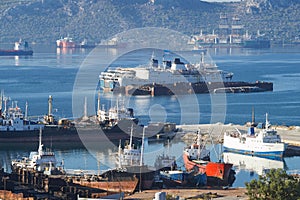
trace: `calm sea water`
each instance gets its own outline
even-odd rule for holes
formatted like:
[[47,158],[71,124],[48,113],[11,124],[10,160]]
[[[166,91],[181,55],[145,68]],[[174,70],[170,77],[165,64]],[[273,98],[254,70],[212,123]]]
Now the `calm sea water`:
[[[276,48],[259,50],[243,49],[213,49],[209,50],[212,60],[223,70],[234,72],[234,80],[249,81],[253,82],[257,80],[270,81],[274,83],[274,92],[228,94],[221,96],[214,94],[207,94],[153,97],[148,96],[130,97],[117,97],[122,101],[128,106],[133,107],[142,124],[146,124],[150,121],[168,121],[180,124],[186,124],[218,122],[241,124],[251,120],[251,111],[254,106],[257,121],[264,122],[264,113],[269,112],[271,124],[299,125],[300,89],[300,47]],[[48,96],[52,94],[54,101],[54,114],[61,117],[73,117],[72,108],[72,94],[75,81],[81,71],[89,62],[93,63],[96,74],[95,78],[107,67],[102,65],[102,59],[106,59],[106,54],[117,54],[118,49],[109,49],[101,50],[91,62],[89,56],[92,50],[69,49],[63,50],[57,49],[53,46],[34,46],[34,55],[30,57],[0,57],[0,88],[13,100],[17,101],[19,107],[24,109],[26,100],[29,105],[29,116],[41,116],[47,113]],[[70,148],[60,147],[54,149],[59,160],[63,160],[67,168],[99,170],[109,168],[114,165],[113,155],[117,148],[108,149],[104,152],[98,152],[70,146]],[[255,178],[269,167],[275,165],[266,160],[257,161],[248,157],[236,159],[237,171],[237,179],[233,186],[244,186],[244,182]],[[179,158],[178,162],[182,164],[180,158],[184,144],[180,142],[172,141],[168,148],[163,143],[149,144],[146,150],[146,163],[152,164],[157,153],[169,153],[175,155]],[[111,66],[134,66],[148,62],[153,50],[142,50],[125,55],[114,61]],[[15,148],[3,147],[0,151],[4,167],[8,169],[10,160],[23,155],[27,156],[34,147]],[[288,170],[299,170],[300,157],[284,158],[284,161],[275,164]],[[101,94],[101,103],[108,107],[116,103],[116,97],[109,93]],[[187,53],[187,60],[194,59],[200,59],[199,55]],[[260,170],[250,165],[256,162],[263,163]],[[89,114],[94,114],[95,106],[89,104]],[[93,82],[96,89],[97,77]],[[77,108],[83,110],[83,104]]]

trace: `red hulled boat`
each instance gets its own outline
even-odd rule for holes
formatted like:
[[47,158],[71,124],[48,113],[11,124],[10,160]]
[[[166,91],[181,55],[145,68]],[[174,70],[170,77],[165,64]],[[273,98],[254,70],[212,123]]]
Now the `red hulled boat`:
[[183,154],[183,158],[186,170],[189,172],[189,171],[193,171],[198,173],[203,174],[205,173],[207,177],[207,185],[213,186],[217,186],[232,185],[235,179],[235,173],[232,169],[233,164],[229,163],[225,163],[220,161],[218,162],[214,162],[210,161],[210,152],[205,147],[205,145],[200,144],[200,134],[198,134],[197,144],[192,144],[192,145],[185,148]]

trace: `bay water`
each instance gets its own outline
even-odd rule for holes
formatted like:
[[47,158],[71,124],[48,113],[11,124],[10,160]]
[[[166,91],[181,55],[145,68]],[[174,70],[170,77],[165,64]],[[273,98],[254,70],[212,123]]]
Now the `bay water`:
[[[209,49],[210,56],[220,69],[234,73],[233,81],[271,81],[274,85],[274,92],[252,93],[244,93],[226,94],[220,97],[215,94],[206,94],[171,96],[116,96],[110,93],[101,93],[101,103],[107,107],[115,105],[117,99],[124,100],[128,106],[133,108],[136,116],[140,119],[140,123],[145,125],[150,121],[163,121],[174,122],[178,124],[213,123],[220,122],[224,123],[243,124],[251,120],[251,110],[255,109],[256,121],[264,123],[266,111],[272,124],[299,126],[300,118],[299,112],[300,108],[300,47],[276,47],[269,49],[255,49],[229,48]],[[48,112],[48,96],[53,95],[53,114],[62,117],[73,118],[72,98],[74,87],[74,83],[93,49],[58,49],[54,46],[44,45],[33,45],[34,55],[27,57],[0,57],[0,89],[16,103],[25,110],[25,103],[28,102],[30,116],[41,117]],[[91,170],[104,170],[114,166],[114,154],[118,147],[108,149],[104,152],[94,152],[90,149],[81,148],[71,145],[56,146],[54,150],[58,160],[64,160],[65,168]],[[291,157],[275,163],[268,160],[257,160],[247,157],[238,157],[235,164],[237,178],[233,186],[243,187],[245,182],[257,177],[271,166],[282,167],[289,171],[300,170],[300,157]],[[172,141],[169,145],[162,143],[149,143],[146,149],[145,163],[152,165],[157,154],[166,153],[176,156],[179,164],[183,165],[181,157],[182,151],[185,144],[180,141]],[[23,156],[28,156],[30,151],[36,150],[38,143],[30,146],[2,146],[0,152],[2,160],[0,160],[5,169],[9,171],[10,160]],[[124,55],[113,62],[111,66],[135,66],[148,63],[153,51],[148,49],[134,52]],[[99,64],[99,73],[108,66],[101,66],[101,60],[106,55],[99,55],[99,62],[94,63],[96,70]],[[94,114],[95,105],[89,105],[89,115]],[[264,163],[258,169],[251,164],[256,162]],[[99,52],[115,52],[119,49],[108,49]],[[187,53],[187,57],[200,56],[193,53]],[[97,80],[93,80],[96,88]]]

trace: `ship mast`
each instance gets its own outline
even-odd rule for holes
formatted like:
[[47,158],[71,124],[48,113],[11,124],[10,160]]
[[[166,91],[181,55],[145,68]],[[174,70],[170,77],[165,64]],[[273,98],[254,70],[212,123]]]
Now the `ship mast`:
[[42,146],[43,148],[42,139],[42,128],[40,128],[39,135],[39,142],[38,155],[41,156],[42,156],[43,152]]
[[266,117],[265,128],[266,130],[269,129],[270,123],[269,125],[268,117],[268,113],[266,113]]
[[144,147],[145,133],[145,127],[143,127],[142,143],[141,149],[141,153],[140,166],[143,166],[143,161]]
[[129,147],[131,150],[132,145],[133,131],[133,123],[132,123],[130,137]]
[[27,120],[28,114],[28,102],[26,100],[25,109],[25,120]]
[[98,119],[100,115],[100,108],[101,110],[100,105],[100,91],[98,91],[98,95],[97,104],[97,115]]
[[121,139],[119,142],[118,155],[119,158],[118,167],[121,168],[121,161],[122,163],[121,156],[122,151],[121,144]]
[[200,131],[201,133],[200,129],[199,129],[197,137],[197,143],[198,147],[197,154],[197,160],[201,159],[200,158],[200,152],[201,154],[200,149],[200,134],[201,136]]
[[87,112],[87,97],[85,97],[84,102],[84,113],[83,120],[87,120],[88,119]]

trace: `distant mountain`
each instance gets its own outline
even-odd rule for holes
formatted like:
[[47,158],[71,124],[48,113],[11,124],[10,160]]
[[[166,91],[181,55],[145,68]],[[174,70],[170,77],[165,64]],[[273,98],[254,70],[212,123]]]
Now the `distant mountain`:
[[299,35],[300,20],[300,0],[255,0],[251,1],[245,0],[240,2],[230,3],[210,3],[197,0],[132,0],[128,1],[120,0],[19,0],[2,0],[0,7],[0,43],[13,42],[21,38],[25,39],[31,42],[46,43],[53,43],[59,38],[63,36],[69,35],[79,42],[85,38],[89,41],[97,42],[110,37],[117,33],[134,28],[151,26],[156,27],[162,27],[176,30],[189,35],[199,33],[201,28],[205,32],[217,31],[220,20],[219,18],[221,13],[226,13],[230,20],[233,16],[238,16],[245,28],[250,33],[255,33],[258,29],[275,40],[292,40]]

